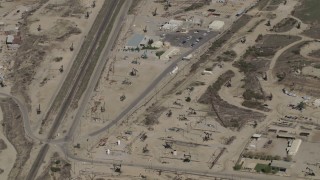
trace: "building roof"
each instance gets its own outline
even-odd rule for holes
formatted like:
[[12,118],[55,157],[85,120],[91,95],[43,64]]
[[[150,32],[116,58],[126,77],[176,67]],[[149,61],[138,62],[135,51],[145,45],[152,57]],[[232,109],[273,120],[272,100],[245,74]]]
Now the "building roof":
[[261,134],[254,134],[253,133],[252,138],[260,138],[261,136]]
[[277,138],[284,138],[291,139],[295,139],[295,137],[296,136],[285,133],[279,133],[278,135],[277,133]]
[[209,29],[214,30],[220,30],[224,25],[225,24],[224,21],[223,21],[215,20],[217,21],[214,21],[209,25]]
[[295,155],[297,153],[302,142],[302,140],[300,139],[297,139],[293,140],[291,147],[290,146],[288,154],[291,155]]
[[134,34],[128,41],[126,45],[126,46],[131,47],[136,47],[140,45],[140,42],[144,39],[144,35],[138,34]]
[[6,43],[13,43],[14,39],[14,36],[12,35],[8,35],[6,41]]
[[181,51],[179,49],[175,47],[173,47],[169,48],[162,56],[161,54],[161,60],[169,60],[172,56],[176,55]]
[[183,24],[183,21],[179,20],[175,20],[173,19],[169,21],[169,24],[180,26],[184,25]]
[[284,168],[287,169],[291,168],[291,167],[293,163],[284,161],[277,160],[273,160],[271,164],[272,167]]

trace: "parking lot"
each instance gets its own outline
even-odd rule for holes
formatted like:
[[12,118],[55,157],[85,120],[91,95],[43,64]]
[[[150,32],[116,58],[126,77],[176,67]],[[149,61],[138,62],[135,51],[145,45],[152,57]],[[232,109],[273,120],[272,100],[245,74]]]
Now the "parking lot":
[[171,45],[174,46],[186,48],[196,48],[202,45],[203,43],[202,39],[210,39],[218,35],[219,34],[218,32],[199,30],[193,30],[186,33],[175,32],[171,33],[165,34],[165,38],[164,41],[170,42]]

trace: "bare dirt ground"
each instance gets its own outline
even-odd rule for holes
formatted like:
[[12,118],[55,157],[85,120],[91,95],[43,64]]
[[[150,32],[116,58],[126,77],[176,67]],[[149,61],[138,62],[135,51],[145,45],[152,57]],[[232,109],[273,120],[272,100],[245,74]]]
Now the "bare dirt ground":
[[[192,172],[205,170],[205,174],[209,172],[243,174],[233,171],[233,167],[237,162],[253,133],[264,133],[267,128],[277,128],[284,132],[300,133],[313,131],[320,115],[312,103],[319,95],[318,48],[318,44],[304,34],[311,26],[302,21],[300,29],[292,26],[301,19],[289,15],[298,4],[298,0],[288,1],[286,6],[282,1],[262,0],[258,3],[258,7],[251,10],[234,23],[236,12],[251,2],[243,1],[236,3],[205,5],[204,1],[191,2],[179,0],[172,3],[165,12],[166,4],[162,2],[141,1],[133,6],[122,27],[118,42],[110,56],[109,61],[82,116],[76,135],[68,145],[68,149],[73,158],[68,162],[62,157],[60,149],[53,145],[51,155],[46,157],[38,179],[65,179],[71,176],[80,179],[138,179],[142,178],[159,179],[200,179],[197,175],[179,173],[179,168]],[[76,52],[70,52],[69,47],[73,42],[76,50],[90,25],[82,14],[91,5],[81,1],[48,1],[28,19],[24,30],[28,35],[20,48],[25,51],[16,53],[25,60],[13,65],[18,75],[12,73],[10,78],[24,85],[16,88],[16,93],[25,92],[24,96],[30,104],[31,116],[34,129],[38,129],[41,124],[41,116],[34,114],[39,103],[44,111],[47,107],[65,75],[58,70],[62,64],[68,69]],[[170,45],[166,44],[158,49],[146,51],[147,59],[141,57],[145,51],[123,51],[127,41],[134,33],[149,35],[156,40],[161,40],[159,36],[167,32],[157,29],[160,25],[172,18],[183,19],[190,15],[204,18],[203,25],[191,27],[206,31],[208,24],[215,20],[224,20],[227,24],[224,30],[231,28],[216,41],[208,43],[194,50],[192,60],[179,62],[177,72],[169,74],[141,104],[141,105],[113,127],[95,137],[88,136],[89,133],[106,125],[134,100],[172,61],[175,57],[166,61],[159,60],[155,54],[159,51],[167,51]],[[12,135],[8,139],[23,141],[25,144],[13,143],[19,155],[10,176],[22,176],[15,170],[24,164],[31,147],[22,149],[28,141]],[[299,121],[304,124],[284,127],[279,125],[280,119],[289,114],[301,117]],[[292,176],[303,177],[300,168],[305,166],[300,157],[307,156],[308,150],[304,148],[294,161],[298,163]],[[297,104],[305,100],[305,96],[310,97],[302,111],[289,108],[288,104]],[[216,8],[221,17],[202,14],[209,7]],[[273,155],[285,147],[281,145],[269,147]],[[310,139],[304,137],[304,141],[318,142],[318,134],[314,133]],[[67,132],[69,126],[66,122],[59,130],[58,134]],[[244,174],[252,179],[262,179],[258,174]],[[282,92],[283,86],[296,96],[289,96]],[[115,172],[115,167],[120,164],[124,164],[120,173]],[[181,55],[192,47],[179,47]],[[267,178],[281,179],[283,174],[278,174]],[[265,26],[265,20],[271,18],[271,26]],[[7,106],[2,106],[4,116],[8,114]],[[96,161],[108,162],[108,165],[95,164]],[[133,68],[138,70],[136,76],[131,76]],[[160,168],[169,168],[173,170],[164,172]],[[38,49],[31,53],[30,45]],[[74,118],[74,114],[70,112],[68,119]],[[22,122],[17,130],[23,131]],[[22,121],[17,115],[14,121]],[[271,31],[274,24],[277,30]],[[153,16],[156,7],[158,13]],[[148,32],[142,32],[146,26]],[[41,24],[41,31],[36,30]],[[53,154],[56,150],[61,155]],[[204,176],[201,179],[212,179]],[[245,37],[245,43],[240,42]],[[22,165],[17,165],[18,159]],[[315,144],[307,143],[311,147]]]

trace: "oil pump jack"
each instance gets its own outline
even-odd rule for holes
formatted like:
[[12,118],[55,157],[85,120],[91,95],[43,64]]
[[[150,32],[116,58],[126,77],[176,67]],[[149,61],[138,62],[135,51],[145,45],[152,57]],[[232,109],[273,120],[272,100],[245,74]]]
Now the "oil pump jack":
[[153,16],[156,16],[157,14],[157,8],[155,8],[155,9],[152,13]]
[[136,75],[138,71],[137,69],[133,68],[132,67],[132,71],[130,73],[131,76],[136,76]]
[[73,51],[74,50],[73,43],[72,43],[69,49],[71,50],[69,51]]
[[148,32],[147,31],[147,26],[145,26],[145,28],[143,30],[144,33]]

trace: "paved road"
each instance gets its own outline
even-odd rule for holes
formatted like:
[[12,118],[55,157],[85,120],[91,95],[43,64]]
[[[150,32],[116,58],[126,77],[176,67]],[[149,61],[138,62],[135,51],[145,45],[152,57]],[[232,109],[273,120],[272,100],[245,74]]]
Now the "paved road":
[[213,34],[209,37],[204,39],[190,50],[182,54],[175,59],[155,80],[151,83],[149,85],[132,103],[113,120],[108,124],[104,127],[96,131],[89,134],[89,136],[95,136],[109,129],[116,124],[122,119],[132,110],[139,105],[139,103],[145,99],[147,95],[151,93],[155,88],[174,68],[182,59],[184,57],[192,53],[201,46],[214,38],[218,35],[218,33],[214,33],[216,34]]
[[[276,179],[279,180],[290,180],[293,178],[291,177],[284,177],[273,175],[269,175],[253,173],[249,173],[237,171],[230,172],[224,171],[226,172],[213,172],[213,171],[209,169],[205,170],[195,170],[195,169],[191,167],[188,169],[177,167],[168,167],[168,165],[152,165],[148,162],[144,163],[130,162],[123,162],[121,163],[122,167],[122,169],[124,172],[126,167],[137,167],[146,169],[150,169],[155,171],[159,171],[160,170],[164,172],[169,172],[185,174],[201,176],[205,176],[215,178],[229,179],[236,180],[257,180],[255,179],[272,180]],[[65,145],[63,148],[64,152],[67,152],[67,156],[75,161],[92,163],[97,164],[108,165],[112,165],[114,164],[114,160],[89,160],[82,158],[76,157],[72,154],[67,151]]]
[[[80,87],[81,83],[85,77],[86,74],[82,72],[86,72],[92,62],[95,52],[99,45],[99,41],[101,41],[103,37],[104,32],[108,29],[111,24],[113,15],[114,17],[119,12],[114,12],[114,11],[118,5],[122,5],[122,1],[114,0],[105,3],[103,8],[101,9],[100,13],[105,13],[103,16],[103,20],[99,27],[95,32],[95,35],[90,44],[89,48],[82,50],[87,52],[86,53],[85,57],[78,57],[80,58],[84,58],[83,65],[79,69],[69,87],[68,92],[65,99],[63,99],[59,110],[55,117],[47,138],[48,140],[52,139],[55,135],[61,122],[64,117],[67,110],[74,98],[76,94]],[[27,180],[35,178],[40,167],[49,149],[49,145],[45,144],[40,150],[27,176]],[[53,111],[48,111],[47,118],[56,113]],[[69,81],[65,83],[70,83]],[[58,98],[59,94],[56,98]]]

